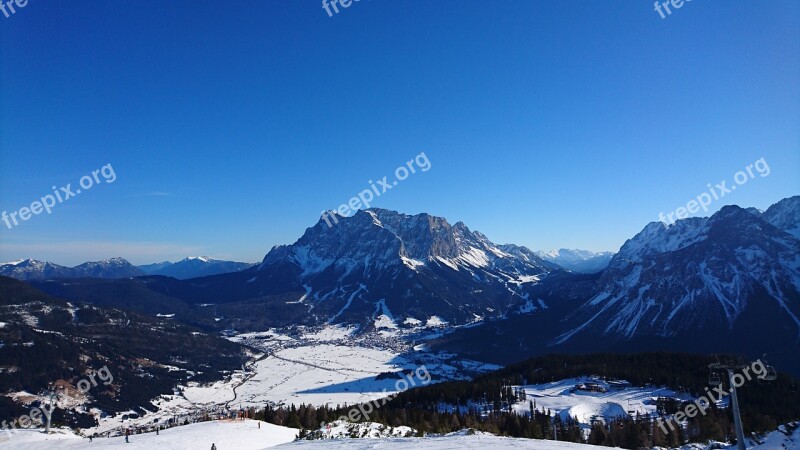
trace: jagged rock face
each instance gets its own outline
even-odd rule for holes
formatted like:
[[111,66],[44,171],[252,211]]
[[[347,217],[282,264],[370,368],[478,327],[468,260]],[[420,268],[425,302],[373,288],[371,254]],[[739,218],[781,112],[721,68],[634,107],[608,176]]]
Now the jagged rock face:
[[782,200],[773,205],[764,212],[762,218],[771,224],[789,233],[800,239],[800,196],[794,196]]
[[554,269],[525,247],[516,247],[507,252],[480,233],[471,231],[461,222],[451,225],[443,218],[422,214],[412,216],[381,209],[369,209],[348,217],[335,216],[335,220],[321,220],[292,245],[274,247],[255,272],[252,283],[256,283],[263,277],[274,281],[280,274],[294,274],[294,288],[306,290],[301,300],[309,304],[310,311],[326,316],[329,322],[373,320],[377,315],[391,316],[396,323],[436,320],[452,323],[464,323],[485,317],[500,317],[527,301],[524,285],[534,283]]
[[357,212],[353,217],[337,217],[337,221],[331,226],[321,219],[314,227],[307,229],[305,234],[292,246],[277,246],[265,258],[262,268],[288,257],[309,272],[315,271],[317,267],[325,267],[334,261],[349,260],[365,260],[388,267],[402,262],[411,269],[429,263],[445,264],[457,270],[457,266],[485,267],[500,259],[514,260],[533,268],[552,268],[525,247],[507,246],[526,250],[527,254],[523,259],[520,249],[514,253],[504,251],[479,232],[471,232],[461,221],[452,226],[443,218],[422,214],[412,216],[381,209],[371,209]]
[[497,362],[516,361],[521,354],[527,356],[563,352],[620,352],[661,350],[743,354],[749,357],[762,357],[766,353],[770,361],[785,370],[800,374],[800,360],[797,356],[800,345],[800,241],[794,234],[798,221],[798,196],[777,203],[764,212],[727,205],[711,217],[680,220],[668,228],[661,223],[651,223],[623,245],[603,272],[593,275],[569,273],[552,274],[530,289],[531,298],[542,298],[550,307],[529,316],[519,316],[457,331],[433,346]]
[[624,244],[599,280],[599,290],[581,309],[582,320],[558,338],[557,342],[565,342],[577,334],[591,331],[631,338],[642,335],[674,336],[694,330],[731,330],[748,307],[752,302],[772,302],[782,321],[793,324],[795,337],[800,335],[800,240],[764,220],[766,213],[759,217],[737,206],[727,206],[710,218],[695,218],[679,221],[666,229],[662,223],[650,223],[644,230]]

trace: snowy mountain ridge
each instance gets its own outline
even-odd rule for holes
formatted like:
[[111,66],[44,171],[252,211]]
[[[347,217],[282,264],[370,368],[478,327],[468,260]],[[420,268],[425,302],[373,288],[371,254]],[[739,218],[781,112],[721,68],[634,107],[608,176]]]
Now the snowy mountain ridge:
[[[797,341],[800,334],[800,242],[792,233],[800,216],[799,196],[780,201],[763,213],[728,205],[710,217],[680,220],[668,227],[653,222],[624,244],[601,273],[588,275],[564,270],[523,246],[499,245],[460,222],[451,225],[446,219],[426,214],[411,215],[380,209],[361,210],[349,217],[339,217],[331,227],[322,218],[293,244],[274,247],[257,266],[235,272],[185,280],[154,277],[117,284],[114,299],[97,299],[114,304],[121,299],[141,299],[144,292],[154,293],[149,308],[173,309],[177,299],[188,305],[216,305],[227,308],[228,325],[247,332],[293,325],[356,325],[361,332],[421,332],[425,329],[468,327],[490,322],[486,332],[495,337],[507,326],[520,326],[511,336],[520,333],[532,334],[530,353],[562,344],[587,347],[644,345],[641,337],[654,338],[648,343],[655,345],[670,337],[670,349],[699,344],[730,352],[736,345],[752,348],[768,346],[766,335],[778,335],[781,348]],[[39,288],[71,300],[84,299],[96,291],[96,284],[67,283],[38,283]],[[691,338],[700,332],[713,337],[700,341]],[[503,346],[492,344],[495,354],[505,351]],[[525,345],[512,341],[504,347]],[[746,338],[756,333],[763,340]]]
[[543,259],[566,269],[581,273],[595,273],[605,269],[613,256],[615,252],[594,252],[586,250],[561,248],[563,249],[554,249],[547,252],[537,250],[536,254]]
[[[800,335],[800,240],[768,222],[769,216],[756,216],[738,206],[726,206],[709,218],[694,218],[682,220],[667,228],[660,223],[652,223],[624,244],[600,279],[601,289],[582,308],[588,317],[577,327],[561,335],[556,341],[565,342],[575,334],[593,326],[602,328],[603,333],[617,334],[629,338],[642,333],[668,336],[692,329],[701,329],[713,322],[730,330],[757,296],[770,298],[796,336]],[[775,211],[774,217],[781,217],[780,223],[793,223],[786,218],[797,215],[796,201],[793,211]]]
[[[365,260],[384,269],[402,264],[413,270],[429,264],[443,265],[457,271],[507,266],[506,262],[514,260],[526,267],[514,266],[521,272],[551,267],[531,253],[524,258],[518,258],[519,254],[508,253],[479,232],[473,232],[461,221],[452,226],[443,218],[426,214],[410,215],[382,209],[368,209],[359,211],[351,217],[340,217],[336,226],[327,228],[322,220],[310,229],[292,246],[276,246],[266,256],[259,269],[286,258],[298,265],[304,275],[320,273],[333,264],[344,265]],[[375,252],[373,247],[378,247],[381,251]]]
[[763,214],[763,219],[775,226],[800,239],[800,214],[797,213],[800,209],[800,196],[794,196],[782,200],[771,206]]
[[43,261],[28,259],[11,262],[0,265],[0,275],[23,280],[40,280],[56,278],[104,278],[108,279],[141,276],[146,274],[121,257],[116,257],[109,259],[93,262],[87,262],[71,268]]
[[256,264],[250,263],[221,260],[205,256],[194,256],[188,257],[176,262],[166,261],[159,263],[137,266],[145,273],[151,275],[159,275],[173,277],[179,279],[187,279],[240,271],[245,270]]
[[268,283],[273,290],[278,282],[286,288],[306,291],[301,300],[315,313],[325,308],[328,322],[352,321],[374,316],[374,311],[382,310],[384,315],[406,323],[404,319],[427,321],[436,315],[449,323],[468,323],[484,317],[501,317],[510,310],[528,301],[524,286],[539,281],[557,268],[523,247],[496,245],[481,233],[472,231],[461,221],[452,226],[446,219],[427,214],[409,215],[381,209],[360,210],[350,217],[337,217],[337,223],[331,227],[322,219],[293,244],[274,247],[257,268],[249,272],[249,283]]

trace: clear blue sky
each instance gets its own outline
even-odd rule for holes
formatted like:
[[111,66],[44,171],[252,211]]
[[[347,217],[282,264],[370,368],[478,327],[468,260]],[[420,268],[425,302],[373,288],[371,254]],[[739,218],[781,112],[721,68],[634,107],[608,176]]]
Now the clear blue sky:
[[463,222],[499,243],[513,242],[541,250],[556,247],[614,250],[662,213],[671,211],[763,156],[772,170],[712,204],[710,213],[729,203],[765,208],[782,198],[800,193],[800,1],[692,1],[662,20],[649,1],[415,1],[363,0],[329,18],[317,0],[177,1],[33,1],[0,24],[0,210],[14,211],[63,186],[110,162],[117,177],[9,229],[0,221],[0,261],[31,257],[67,265],[116,256],[143,263],[201,254],[244,261],[259,261],[273,244],[292,243],[328,209],[335,208],[394,169],[424,150],[433,167],[411,176],[372,205],[409,213],[426,212]]

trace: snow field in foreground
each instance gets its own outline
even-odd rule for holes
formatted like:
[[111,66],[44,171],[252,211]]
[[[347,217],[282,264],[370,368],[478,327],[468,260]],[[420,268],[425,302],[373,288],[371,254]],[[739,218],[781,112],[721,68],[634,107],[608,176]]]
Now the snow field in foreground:
[[[16,433],[11,441],[4,432],[0,439],[0,449],[38,450],[51,449],[108,449],[112,448],[174,450],[202,450],[211,448],[211,443],[215,443],[218,450],[259,450],[269,448],[276,450],[299,450],[336,449],[359,450],[399,450],[522,449],[549,450],[600,450],[609,448],[554,441],[499,437],[483,433],[467,434],[464,430],[445,436],[429,436],[424,438],[330,439],[311,441],[293,441],[298,430],[261,422],[260,430],[255,420],[220,422],[203,422],[162,431],[159,436],[152,433],[131,436],[131,442],[126,444],[123,437],[95,439],[91,444],[86,438],[81,438],[66,430],[60,429],[47,437],[38,430],[26,430]],[[800,450],[800,426],[789,431],[785,425],[761,439],[761,444],[749,440],[746,448],[762,450]],[[681,448],[685,450],[708,450],[712,445],[691,444]],[[370,429],[374,428],[373,424],[361,424]]]
[[211,448],[212,443],[216,444],[218,450],[259,450],[294,441],[299,430],[261,422],[261,429],[258,428],[258,421],[246,420],[244,421],[216,421],[204,422],[162,430],[158,436],[154,433],[136,434],[130,436],[130,443],[126,444],[123,437],[97,438],[90,443],[88,438],[82,438],[67,430],[59,429],[54,434],[46,435],[39,430],[22,430],[10,437],[5,433],[0,434],[0,449],[30,450],[47,449],[109,449],[113,448],[159,450],[206,450]]

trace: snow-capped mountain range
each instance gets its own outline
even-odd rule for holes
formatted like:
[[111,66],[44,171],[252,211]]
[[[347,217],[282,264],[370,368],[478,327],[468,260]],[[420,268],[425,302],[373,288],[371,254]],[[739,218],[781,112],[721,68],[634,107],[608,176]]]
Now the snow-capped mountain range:
[[655,221],[624,244],[599,281],[600,290],[580,308],[589,318],[577,328],[562,335],[561,340],[567,340],[572,334],[593,326],[598,327],[604,332],[628,337],[644,334],[670,336],[689,330],[714,328],[731,329],[749,306],[753,309],[768,307],[780,312],[771,326],[785,327],[800,339],[800,240],[781,227],[794,224],[800,210],[795,200],[777,203],[760,217],[737,206],[726,206],[709,218],[693,218],[680,221],[668,228]]
[[[355,324],[362,330],[413,328],[423,324],[445,326],[480,324],[467,332],[480,342],[497,342],[497,333],[515,336],[514,346],[525,344],[529,353],[551,351],[560,346],[585,346],[612,345],[621,348],[648,343],[653,347],[679,339],[678,347],[690,343],[697,348],[754,351],[789,352],[800,343],[800,241],[796,235],[800,212],[800,195],[782,200],[763,212],[728,205],[711,217],[680,220],[668,227],[653,222],[624,244],[605,269],[594,275],[561,268],[551,259],[584,260],[598,257],[587,253],[559,251],[549,254],[549,261],[523,246],[494,244],[486,236],[464,225],[426,214],[409,215],[381,209],[362,210],[349,217],[340,217],[332,228],[322,218],[293,244],[273,247],[260,264],[241,271],[185,280],[151,277],[116,284],[114,292],[120,298],[135,299],[150,291],[149,308],[173,307],[177,300],[187,305],[228,305],[228,316],[240,327],[249,327],[334,324]],[[88,298],[97,288],[96,284],[64,283],[39,283],[39,288],[68,299]],[[58,273],[59,267],[49,267],[47,273]],[[447,339],[458,342],[458,334]]]
[[800,216],[797,212],[800,208],[800,196],[796,196],[784,199],[773,205],[763,214],[763,219],[773,225],[800,239]]
[[[301,292],[295,303],[307,305],[308,312],[330,323],[371,321],[382,315],[395,324],[425,322],[435,317],[446,323],[467,323],[487,317],[501,317],[528,300],[523,287],[561,269],[546,262],[524,247],[496,245],[481,233],[472,231],[461,222],[452,225],[443,218],[426,214],[408,215],[381,209],[367,209],[348,217],[339,217],[335,227],[329,227],[322,219],[294,244],[274,247],[259,266],[242,274],[250,286],[244,296],[255,296],[270,293]],[[219,282],[235,282],[229,278]]]
[[87,262],[71,268],[44,261],[29,259],[0,264],[0,275],[23,280],[39,280],[59,278],[104,278],[108,279],[132,277],[145,275],[145,273],[123,258],[118,257],[95,262]]
[[207,276],[244,270],[255,265],[254,263],[247,263],[219,260],[204,256],[198,257],[189,257],[174,263],[168,261],[140,266],[135,266],[123,258],[117,257],[105,260],[93,262],[87,262],[74,267],[67,267],[45,261],[30,259],[21,260],[0,264],[0,275],[25,281],[30,280],[42,280],[64,278],[89,278],[114,279],[153,275],[160,275],[183,279]]
[[614,255],[614,252],[594,252],[586,250],[572,249],[554,249],[547,252],[537,250],[536,254],[543,259],[551,262],[563,268],[580,273],[596,273],[601,271],[606,268]]
[[[800,195],[777,202],[764,212],[727,205],[710,217],[680,220],[668,227],[659,222],[651,223],[624,244],[605,270],[596,275],[575,275],[546,278],[531,288],[531,298],[541,298],[552,307],[522,318],[488,323],[472,329],[458,331],[442,344],[445,348],[500,363],[520,353],[535,354],[556,351],[651,351],[661,349],[707,352],[734,352],[756,357],[766,353],[786,369],[800,373],[797,349],[800,345],[800,241],[794,233],[800,216]],[[478,342],[492,342],[487,350],[481,350]]]
[[160,275],[173,277],[179,279],[186,279],[240,271],[253,267],[254,263],[239,262],[220,260],[205,256],[188,257],[176,262],[164,261],[164,262],[138,266],[138,268],[147,274],[152,275]]

